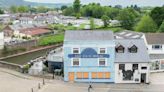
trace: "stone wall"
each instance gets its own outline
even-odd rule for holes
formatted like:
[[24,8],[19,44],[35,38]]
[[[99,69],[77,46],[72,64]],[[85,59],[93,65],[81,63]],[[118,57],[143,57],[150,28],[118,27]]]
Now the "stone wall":
[[22,72],[22,68],[21,67],[23,66],[16,64],[3,61],[0,61],[0,67],[7,68],[8,69],[15,70],[21,72]]
[[19,43],[9,44],[5,44],[5,46],[7,46],[9,48],[19,48],[17,47],[22,48],[26,48],[26,49],[37,46],[38,45],[38,41],[36,40],[30,40],[28,41],[27,41]]

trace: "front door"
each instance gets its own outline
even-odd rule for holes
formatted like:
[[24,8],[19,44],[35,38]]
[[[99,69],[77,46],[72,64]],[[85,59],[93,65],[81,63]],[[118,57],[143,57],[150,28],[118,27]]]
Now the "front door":
[[141,73],[141,83],[146,83],[146,73]]
[[69,72],[69,81],[74,81],[74,72]]

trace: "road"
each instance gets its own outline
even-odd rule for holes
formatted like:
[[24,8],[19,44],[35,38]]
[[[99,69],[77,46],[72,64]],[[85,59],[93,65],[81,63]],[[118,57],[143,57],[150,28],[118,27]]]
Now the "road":
[[[164,92],[164,85],[155,85],[139,84],[92,84],[93,88],[91,91],[92,92]],[[55,84],[48,84],[42,88],[39,92],[54,92],[52,91],[59,92],[77,92],[75,91],[80,92],[88,92],[88,84],[77,84],[79,83],[75,84],[77,83],[71,84],[67,83],[63,84],[57,83]]]
[[[32,87],[34,92],[88,92],[88,88],[89,84],[85,83],[71,83],[65,82],[61,80],[44,80],[46,81],[46,85],[42,86],[42,79],[25,75],[15,71],[4,69],[0,68],[0,92],[32,92],[31,90]],[[97,83],[93,83],[92,85],[93,89],[89,92],[164,92],[164,73],[155,73],[150,76],[152,76],[151,78],[152,82],[150,85],[144,84],[115,84]],[[41,85],[41,89],[38,89],[38,84],[40,83]]]

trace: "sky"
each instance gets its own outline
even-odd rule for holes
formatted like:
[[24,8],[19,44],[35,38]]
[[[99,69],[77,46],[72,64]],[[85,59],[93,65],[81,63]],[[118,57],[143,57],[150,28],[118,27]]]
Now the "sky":
[[[87,4],[93,2],[101,3],[103,5],[118,5],[127,6],[136,4],[140,6],[160,6],[164,5],[164,0],[81,0],[82,5],[83,4]],[[24,0],[27,1],[35,2],[48,3],[71,3],[75,0]]]

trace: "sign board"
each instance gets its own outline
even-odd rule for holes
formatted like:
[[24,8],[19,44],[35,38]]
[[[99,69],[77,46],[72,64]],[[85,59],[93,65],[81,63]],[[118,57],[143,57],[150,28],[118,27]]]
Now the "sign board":
[[108,58],[111,56],[108,54],[99,54],[92,48],[88,48],[84,49],[81,53],[82,54],[69,54],[68,57],[71,58]]

